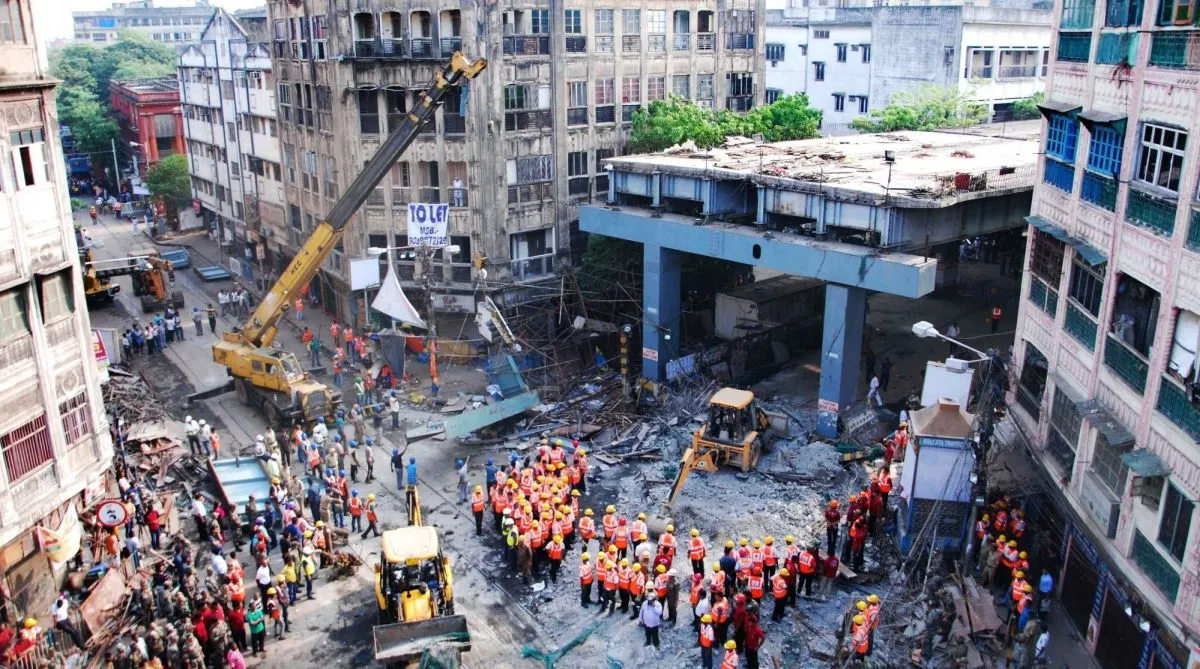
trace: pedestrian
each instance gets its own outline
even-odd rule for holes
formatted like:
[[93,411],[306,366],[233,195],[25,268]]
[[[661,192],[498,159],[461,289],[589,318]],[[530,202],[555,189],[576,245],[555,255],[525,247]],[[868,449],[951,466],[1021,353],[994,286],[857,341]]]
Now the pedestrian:
[[390,460],[390,468],[395,473],[396,481],[396,486],[398,490],[404,490],[404,462],[403,455],[398,448],[393,448],[392,452],[392,456]]
[[657,599],[657,594],[653,591],[646,593],[646,600],[639,609],[639,621],[645,630],[645,641],[644,646],[653,646],[657,652],[660,647],[660,627],[662,622],[663,610],[662,604]]
[[241,651],[245,651],[248,648],[246,632],[246,615],[242,599],[232,599],[229,613],[227,616],[227,622],[233,642],[233,647]]
[[456,464],[457,482],[459,501],[460,505],[468,502],[468,489],[469,485],[466,459],[457,459]]
[[868,402],[873,402],[875,405],[882,406],[884,402],[880,394],[881,381],[878,376],[872,376],[869,385],[869,391],[866,398]]
[[[208,319],[210,333],[215,335],[216,325],[216,318],[217,316],[216,311],[211,302],[207,304],[205,311]],[[198,329],[198,335],[202,335],[202,331]]]
[[297,297],[294,302],[294,306],[296,318],[297,321],[304,321],[304,304],[302,298]]
[[229,293],[223,289],[221,289],[218,294],[218,302],[220,309],[220,315],[223,316],[227,315],[229,308]]
[[393,431],[400,429],[400,402],[394,390],[389,393],[388,404],[388,409],[391,415],[391,423]]
[[207,542],[209,538],[209,522],[206,505],[203,497],[200,493],[196,493],[193,500],[192,507],[192,511],[200,541]]
[[203,325],[202,327],[203,318],[199,306],[193,306],[193,310],[192,317],[196,334],[198,337],[203,335]]
[[997,334],[1002,314],[1001,304],[995,304],[991,311],[990,318],[991,334]]
[[52,607],[52,612],[55,629],[61,630],[69,636],[76,647],[80,649],[84,649],[85,645],[83,636],[70,618],[70,601],[66,592],[63,591]]
[[[957,321],[952,321],[947,329],[946,335],[949,340],[957,340],[960,334],[960,329]],[[956,355],[958,351],[958,344],[954,341],[948,341],[949,349],[948,357],[952,357]]]
[[365,449],[365,457],[367,470],[365,480],[368,483],[374,481],[374,477],[373,475],[375,462],[372,445],[372,439],[368,437]]
[[251,640],[252,656],[257,657],[260,652],[265,653],[266,623],[261,600],[257,596],[251,601],[249,610],[246,615],[246,621],[250,628]]
[[758,616],[752,613],[747,616],[747,620],[745,624],[745,638],[744,645],[746,660],[746,669],[759,669],[759,664],[758,653],[765,639],[765,635],[759,623]]
[[890,358],[885,356],[880,368],[880,376],[879,374],[880,388],[881,392],[886,392],[888,388],[892,366],[892,362]]
[[204,457],[211,457],[211,439],[212,429],[210,425],[209,426],[203,418],[199,420],[200,431],[199,438],[200,436],[201,452]]

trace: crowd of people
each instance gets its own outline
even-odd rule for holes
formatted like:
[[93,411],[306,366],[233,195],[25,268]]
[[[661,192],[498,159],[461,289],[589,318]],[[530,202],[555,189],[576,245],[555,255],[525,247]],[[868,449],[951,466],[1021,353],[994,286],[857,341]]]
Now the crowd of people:
[[150,355],[163,353],[170,344],[186,340],[185,324],[177,310],[169,305],[164,311],[154,315],[145,324],[135,321],[121,334],[120,342],[125,360],[130,360],[135,355]]

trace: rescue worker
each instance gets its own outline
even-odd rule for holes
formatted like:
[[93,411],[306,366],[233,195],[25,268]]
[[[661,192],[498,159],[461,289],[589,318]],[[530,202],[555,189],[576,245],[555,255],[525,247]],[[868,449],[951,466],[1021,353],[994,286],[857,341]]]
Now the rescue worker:
[[885,467],[879,472],[878,489],[880,498],[880,502],[883,513],[887,513],[887,500],[893,486],[893,482],[889,468]]
[[605,564],[604,583],[603,581],[604,588],[600,611],[603,612],[607,603],[609,616],[615,611],[617,594],[619,589],[619,576],[616,565],[612,560],[607,560]]
[[591,508],[587,508],[579,522],[579,530],[578,534],[582,544],[582,550],[586,552],[588,550],[590,541],[595,537],[596,533],[595,522],[593,516],[593,512]]
[[1024,592],[1024,586],[1028,584],[1025,578],[1025,572],[1020,570],[1016,570],[1011,581],[1010,595],[1013,605],[1019,602]]
[[703,561],[706,556],[706,549],[703,541],[697,528],[692,528],[689,533],[690,537],[688,547],[688,556],[692,566],[693,574],[697,574],[703,576],[704,568]]
[[[645,598],[647,589],[646,574],[642,569],[641,563],[635,563],[630,568],[628,588],[628,598],[633,603],[631,620],[638,618],[640,608]],[[625,600],[623,597],[623,612]]]
[[975,522],[974,533],[974,544],[972,550],[979,560],[983,558],[980,552],[984,543],[984,539],[988,536],[990,523],[990,518],[989,514],[984,514]]
[[724,644],[728,638],[728,625],[731,614],[729,600],[725,598],[723,594],[719,593],[714,595],[714,601],[712,605],[711,614],[715,625],[716,639],[718,643]]
[[994,582],[1002,587],[1004,583],[1011,582],[1011,578],[1019,559],[1019,554],[1016,540],[1009,540],[1000,555],[1000,564],[995,577]]
[[713,669],[713,645],[716,638],[713,626],[713,618],[711,614],[706,613],[700,618],[699,633],[699,643],[701,650],[701,660],[703,669]]
[[561,565],[565,552],[565,547],[563,543],[563,538],[560,534],[553,536],[551,543],[545,548],[550,562],[550,577],[552,583],[556,583]]
[[621,559],[627,558],[630,541],[629,527],[627,527],[625,518],[620,518],[618,522],[612,537],[612,543],[617,547],[618,555]]
[[817,572],[817,551],[810,549],[805,549],[798,555],[797,560],[799,576],[799,581],[797,585],[797,591],[803,586],[805,597],[812,597],[812,584]]
[[[630,525],[628,531],[634,554],[636,555],[638,546],[648,534],[648,530],[646,520],[647,517],[645,513],[639,513],[635,520]],[[620,527],[618,527],[618,533],[620,533]]]
[[724,553],[719,561],[719,567],[724,573],[724,578],[723,583],[725,597],[731,597],[736,589],[737,567],[737,558],[733,555],[734,545],[732,541],[726,541]]
[[724,642],[725,653],[720,669],[738,669],[738,665],[739,661],[736,649],[738,645],[732,640],[728,640]]
[[471,506],[475,521],[476,532],[476,536],[480,536],[482,532],[483,513],[486,505],[482,486],[477,485],[472,493],[471,502]]
[[703,611],[700,610],[700,604],[703,600],[708,605],[709,599],[705,593],[705,588],[703,575],[699,574],[694,574],[690,585],[689,598],[689,602],[693,608],[694,617],[693,620],[693,628],[698,629],[699,620],[701,616],[708,612],[707,608]]
[[630,597],[630,584],[633,572],[630,567],[630,561],[626,558],[620,558],[617,572],[619,588],[619,594],[621,601],[620,612],[627,613],[629,609]]
[[367,523],[367,527],[360,536],[365,539],[369,533],[376,537],[381,536],[377,526],[378,518],[377,512],[376,495],[372,493],[367,495],[367,502],[365,512]]
[[830,553],[826,557],[822,563],[822,580],[819,591],[822,599],[827,599],[831,592],[833,584],[837,577],[839,570],[840,562],[836,554]]
[[503,486],[497,486],[491,490],[491,501],[493,514],[494,528],[497,532],[502,531],[502,522],[505,511],[508,507],[506,492]]
[[667,573],[667,566],[659,565],[655,567],[654,586],[654,590],[658,600],[665,603],[668,593],[668,589],[670,579]]
[[873,654],[874,644],[874,634],[879,625],[881,609],[881,602],[879,597],[874,594],[870,594],[867,599],[868,605],[865,616],[869,625],[868,640],[868,655]]
[[869,650],[869,626],[864,615],[858,614],[853,617],[852,621],[850,649],[850,654],[861,663],[865,661],[865,658]]
[[863,565],[866,539],[868,532],[866,522],[861,516],[854,521],[850,528],[850,542],[853,568],[856,570],[861,570]]
[[774,545],[774,539],[771,535],[764,538],[764,545],[762,551],[763,573],[765,579],[769,582],[773,579],[778,565],[778,554]]
[[839,527],[842,516],[839,510],[839,501],[835,499],[829,501],[828,506],[825,512],[827,545],[827,552],[832,554],[836,551],[838,539]]
[[603,548],[607,551],[607,546],[612,543],[618,524],[618,520],[615,512],[615,508],[612,504],[606,507],[606,512],[602,519],[603,541]]
[[747,580],[747,589],[749,593],[749,597],[756,605],[759,604],[764,593],[764,587],[765,583],[761,567],[756,565],[752,567],[751,573]]
[[731,616],[731,624],[733,628],[733,637],[738,647],[743,647],[745,638],[744,635],[744,626],[746,615],[746,604],[747,602],[745,593],[740,592],[735,595]]
[[595,572],[590,562],[590,553],[584,552],[581,556],[581,561],[578,569],[581,591],[581,597],[580,599],[581,607],[586,608],[591,604],[591,592],[592,586],[595,576]]
[[717,562],[712,565],[713,574],[710,583],[710,592],[713,597],[719,594],[724,595],[726,592],[726,580],[727,576],[725,572]]
[[771,579],[772,593],[774,600],[774,608],[771,617],[773,621],[778,622],[783,620],[786,604],[788,592],[788,586],[786,578],[789,574],[788,568],[784,567]]
[[348,507],[351,520],[351,531],[358,532],[362,532],[362,501],[359,497],[359,491],[355,489],[351,491],[351,497],[348,503]]
[[676,553],[676,537],[674,536],[675,528],[673,524],[667,524],[665,531],[659,536],[658,545],[660,552],[665,552],[672,564]]

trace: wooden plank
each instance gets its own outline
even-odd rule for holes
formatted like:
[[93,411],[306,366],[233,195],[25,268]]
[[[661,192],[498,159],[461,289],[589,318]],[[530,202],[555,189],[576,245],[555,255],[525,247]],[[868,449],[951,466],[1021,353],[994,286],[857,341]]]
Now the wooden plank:
[[121,569],[109,569],[107,573],[94,585],[88,597],[80,606],[80,612],[89,629],[98,630],[117,612],[126,595],[126,581]]

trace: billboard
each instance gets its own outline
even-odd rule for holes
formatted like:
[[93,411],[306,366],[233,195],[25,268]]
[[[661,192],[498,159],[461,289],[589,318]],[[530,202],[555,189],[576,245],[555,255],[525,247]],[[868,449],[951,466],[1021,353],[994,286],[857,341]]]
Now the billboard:
[[448,225],[448,204],[409,203],[408,230],[408,245],[418,247],[428,247],[437,248],[449,246]]

